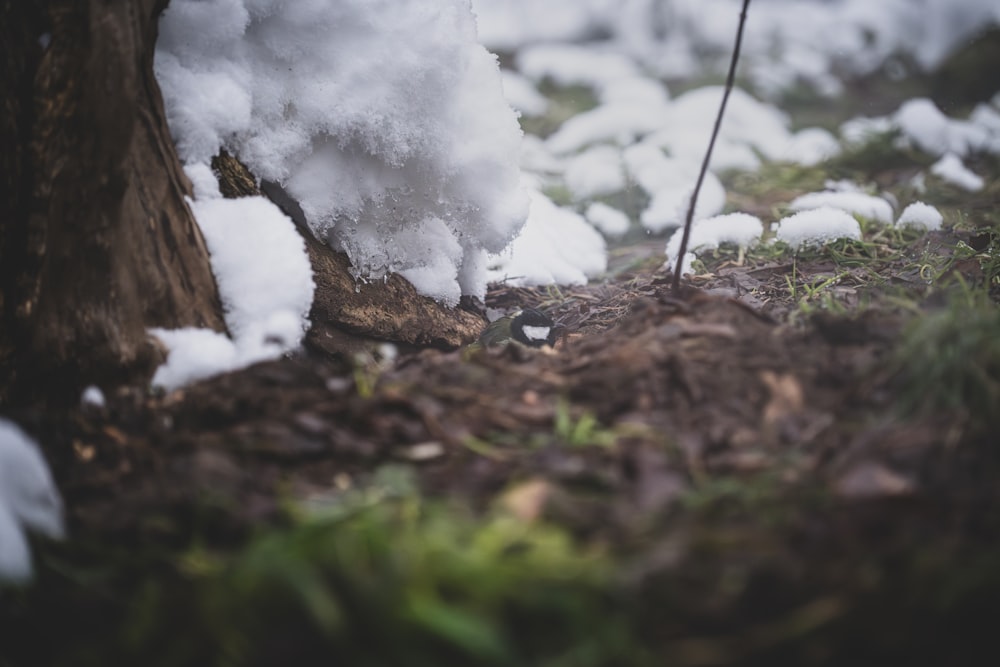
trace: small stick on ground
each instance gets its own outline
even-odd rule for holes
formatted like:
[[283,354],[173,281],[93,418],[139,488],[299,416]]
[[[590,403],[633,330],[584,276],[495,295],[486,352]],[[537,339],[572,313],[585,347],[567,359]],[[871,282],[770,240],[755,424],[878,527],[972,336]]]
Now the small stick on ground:
[[750,0],[743,0],[741,14],[733,52],[722,99],[708,147],[693,191],[685,220],[681,242],[674,269],[672,288],[673,294],[679,294],[681,274],[687,249],[697,200],[711,157],[721,125],[725,109],[729,96],[734,84],[735,72],[739,57],[746,18]]

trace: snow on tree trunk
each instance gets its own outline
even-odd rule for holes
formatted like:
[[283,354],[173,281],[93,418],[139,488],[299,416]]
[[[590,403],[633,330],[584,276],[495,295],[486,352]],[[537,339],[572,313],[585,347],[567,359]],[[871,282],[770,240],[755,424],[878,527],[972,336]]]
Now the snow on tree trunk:
[[190,192],[165,122],[160,91],[152,70],[158,18],[167,0],[134,0],[114,3],[74,0],[39,2],[0,0],[0,197],[0,385],[0,399],[62,391],[75,396],[83,384],[116,382],[150,373],[161,355],[147,335],[147,328],[193,326],[224,330],[220,304],[204,242],[184,198]]
[[[316,239],[309,230],[301,208],[277,186],[265,184],[263,194],[270,196],[295,223],[304,238],[316,285],[312,307],[309,317],[312,325],[307,336],[307,345],[328,353],[354,352],[367,342],[384,341],[424,347],[453,348],[476,340],[484,325],[484,320],[474,313],[461,309],[452,309],[418,293],[414,286],[398,275],[391,275],[387,279],[358,284],[351,271],[351,263],[346,254],[338,252]],[[246,197],[261,194],[249,169],[236,158],[223,151],[212,160],[212,168],[218,177],[220,190],[226,198]]]
[[223,149],[240,159],[259,180],[276,184],[298,204],[306,225],[316,238],[349,257],[352,275],[361,282],[402,275],[422,294],[454,307],[462,296],[485,296],[488,254],[503,251],[522,228],[528,213],[528,199],[520,184],[518,161],[521,133],[516,116],[503,97],[497,58],[477,43],[475,20],[468,0],[173,0],[161,19],[155,71],[163,90],[168,121],[184,166],[205,165]]

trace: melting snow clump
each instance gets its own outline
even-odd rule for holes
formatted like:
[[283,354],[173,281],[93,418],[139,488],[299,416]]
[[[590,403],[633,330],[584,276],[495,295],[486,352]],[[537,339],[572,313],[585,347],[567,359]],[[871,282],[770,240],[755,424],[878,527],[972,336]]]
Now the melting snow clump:
[[576,201],[621,192],[625,187],[625,173],[621,162],[620,151],[614,147],[607,145],[599,145],[590,148],[567,160],[564,176],[566,184]]
[[152,380],[152,385],[170,391],[190,383],[210,377],[217,374],[234,370],[248,364],[240,364],[240,358],[236,343],[224,334],[207,329],[191,328],[173,330],[151,329],[150,333],[158,338],[169,350],[166,362],[157,369]]
[[884,199],[859,192],[843,191],[826,191],[806,194],[798,197],[790,203],[790,209],[794,211],[810,210],[823,207],[836,208],[875,221],[886,224],[891,224],[893,219],[893,210],[891,204]]
[[607,237],[612,239],[619,238],[627,232],[630,226],[629,218],[625,213],[602,202],[595,202],[590,204],[585,212],[585,219]]
[[862,236],[860,226],[856,219],[842,210],[830,207],[821,207],[816,209],[806,210],[784,218],[779,221],[776,233],[776,240],[784,242],[795,249],[805,246],[819,246],[838,239],[847,239],[860,240]]
[[934,207],[922,202],[914,202],[905,208],[896,223],[896,227],[910,227],[921,228],[928,231],[935,231],[941,228],[943,220],[942,214]]
[[264,335],[259,329],[277,313],[285,312],[298,323],[298,333],[285,342],[290,348],[296,346],[307,328],[314,287],[311,268],[302,238],[296,230],[294,224],[275,204],[263,197],[225,199],[220,196],[204,196],[190,204],[202,230],[211,258],[224,308],[228,328],[236,339]]
[[571,209],[559,207],[539,191],[530,191],[531,203],[528,221],[523,232],[507,250],[491,258],[489,278],[491,282],[501,282],[515,286],[526,286],[550,284],[586,284],[588,279],[602,274],[607,268],[606,244],[603,237],[582,217]]
[[81,405],[88,406],[99,409],[105,407],[106,401],[103,393],[100,388],[94,385],[86,387],[81,396]]
[[504,97],[513,108],[526,116],[541,116],[549,109],[549,101],[535,87],[529,79],[519,73],[509,70],[501,70]]
[[[691,273],[691,263],[699,250],[709,250],[717,248],[722,244],[729,243],[744,248],[754,245],[759,241],[763,231],[763,225],[760,219],[749,214],[737,212],[695,221],[692,225],[688,246],[689,251],[685,255],[682,273]],[[671,237],[666,246],[667,268],[672,271],[676,265],[683,229],[678,229]]]
[[314,288],[312,271],[303,240],[292,221],[273,203],[263,197],[221,198],[215,176],[207,165],[193,164],[184,168],[194,186],[197,199],[189,203],[206,241],[224,310],[226,324],[233,337],[205,329],[150,330],[169,350],[167,360],[154,375],[153,384],[171,390],[193,381],[246,366],[259,361],[276,358],[299,345],[307,329]]
[[64,532],[62,510],[62,502],[47,466],[36,444],[13,422],[0,418],[0,582],[24,583],[32,576],[31,557],[25,531],[30,531],[54,539],[62,539]]
[[[379,279],[391,272],[403,274],[423,293],[453,306],[461,294],[483,295],[485,280],[483,252],[499,252],[514,238],[526,218],[527,198],[519,184],[518,155],[520,132],[515,113],[505,101],[497,59],[477,43],[475,20],[467,0],[408,0],[390,3],[364,0],[173,0],[161,18],[155,65],[169,124],[183,163],[205,165],[222,147],[239,157],[258,178],[278,184],[300,204],[312,234],[349,256],[358,279]],[[263,204],[255,204],[258,222],[264,219]],[[419,235],[433,240],[415,245],[409,242]]]
[[931,167],[931,172],[946,182],[969,191],[978,191],[984,187],[984,180],[966,167],[960,157],[953,153],[947,153]]
[[964,157],[975,151],[996,149],[1000,151],[1000,143],[995,141],[989,128],[976,122],[956,120],[947,117],[931,100],[924,98],[917,98],[904,102],[893,118],[902,133],[921,149],[932,155],[940,156],[950,152]]

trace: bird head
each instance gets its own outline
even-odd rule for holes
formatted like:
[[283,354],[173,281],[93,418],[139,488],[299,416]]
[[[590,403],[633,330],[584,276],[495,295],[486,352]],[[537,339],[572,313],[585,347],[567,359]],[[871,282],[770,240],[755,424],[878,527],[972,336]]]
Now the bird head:
[[540,311],[531,308],[527,308],[514,315],[511,324],[511,338],[525,345],[532,347],[541,347],[545,345],[554,346],[559,328],[552,319]]
[[489,324],[480,336],[479,343],[487,347],[507,344],[512,340],[529,347],[541,347],[545,345],[554,346],[562,327],[554,322],[551,318],[537,309],[527,308],[500,318]]

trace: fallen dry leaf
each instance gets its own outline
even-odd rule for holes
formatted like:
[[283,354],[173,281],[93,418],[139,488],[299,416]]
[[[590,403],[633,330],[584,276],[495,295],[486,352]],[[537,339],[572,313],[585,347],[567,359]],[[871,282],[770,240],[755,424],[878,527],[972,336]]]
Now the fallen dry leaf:
[[399,449],[397,453],[402,458],[414,462],[421,462],[431,460],[443,456],[445,452],[445,448],[440,442],[432,441],[420,443],[408,447]]
[[835,482],[834,489],[837,494],[845,498],[858,499],[874,498],[905,495],[913,492],[915,483],[877,462],[866,461],[858,464],[851,468]]
[[791,374],[778,374],[769,370],[760,372],[760,377],[772,395],[763,412],[764,423],[768,425],[774,425],[801,411],[804,405],[804,395],[801,385],[795,376]]
[[527,522],[534,522],[540,517],[553,492],[553,486],[546,480],[539,478],[535,478],[519,484],[505,492],[499,499],[499,505],[508,512],[520,520]]

